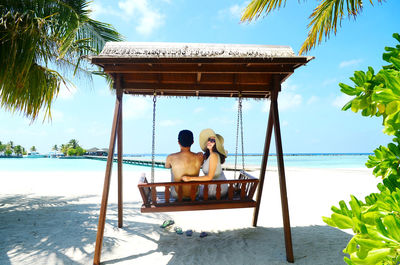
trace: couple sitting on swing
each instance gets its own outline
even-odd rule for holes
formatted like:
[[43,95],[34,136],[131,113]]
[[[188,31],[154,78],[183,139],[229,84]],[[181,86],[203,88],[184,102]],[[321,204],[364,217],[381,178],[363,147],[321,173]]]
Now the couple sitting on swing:
[[[211,129],[205,129],[201,131],[199,138],[199,144],[204,153],[193,153],[190,149],[193,142],[193,133],[188,130],[183,130],[178,133],[178,143],[180,147],[180,152],[169,155],[166,159],[165,168],[171,168],[171,181],[176,182],[184,181],[185,182],[204,181],[219,180],[226,180],[225,176],[220,165],[224,163],[227,156],[227,152],[224,148],[224,139],[221,135],[217,134]],[[217,185],[208,185],[208,196],[211,198],[216,198],[216,193]],[[183,187],[183,198],[190,198],[191,186]],[[224,183],[221,187],[221,197],[226,195],[228,190],[228,185]],[[171,187],[171,195],[176,198],[178,197],[175,187]],[[203,186],[202,184],[196,195],[203,196]],[[200,168],[202,169],[204,176],[199,176]]]

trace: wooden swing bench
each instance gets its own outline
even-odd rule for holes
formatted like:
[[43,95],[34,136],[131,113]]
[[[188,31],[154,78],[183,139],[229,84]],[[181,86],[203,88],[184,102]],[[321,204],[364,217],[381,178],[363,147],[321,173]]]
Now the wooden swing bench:
[[[163,212],[182,211],[203,210],[226,209],[256,207],[256,202],[253,197],[259,182],[258,179],[243,171],[241,171],[238,179],[234,180],[201,181],[189,182],[174,182],[148,183],[146,178],[141,179],[138,185],[139,190],[143,200],[143,204],[141,208],[141,213],[154,212]],[[208,196],[208,185],[217,185],[216,192],[216,196],[212,198]],[[227,195],[221,197],[221,185],[229,184]],[[190,198],[183,198],[183,187],[190,187]],[[203,185],[204,192],[202,198],[196,195],[199,185]],[[173,185],[177,191],[177,198],[172,198],[170,189]]]
[[[91,58],[92,63],[102,67],[105,73],[112,77],[116,97],[102,197],[93,264],[99,265],[106,221],[106,216],[115,146],[118,145],[118,227],[123,227],[123,172],[122,168],[123,156],[122,103],[124,94],[141,95],[153,95],[153,127],[152,156],[154,157],[155,108],[157,96],[188,97],[207,97],[238,98],[238,123],[242,129],[241,98],[270,99],[270,107],[259,181],[242,171],[238,180],[226,180],[222,181],[149,183],[145,180],[138,184],[143,201],[141,212],[153,212],[184,211],[254,207],[252,226],[257,226],[259,212],[272,134],[274,129],[280,190],[286,252],[286,259],[290,262],[294,261],[287,194],[278,106],[278,96],[283,82],[298,68],[308,63],[313,57],[296,56],[292,49],[286,46],[211,44],[173,43],[138,43],[128,42],[116,43],[108,42],[100,54]],[[208,189],[211,184],[217,185],[215,199],[208,195]],[[221,184],[229,184],[228,195],[221,196]],[[189,199],[183,198],[183,187],[190,187],[191,195]],[[178,194],[177,199],[173,198],[169,189],[174,186]],[[204,195],[200,197],[196,194],[200,185],[204,187]],[[243,155],[243,131],[241,134]],[[257,189],[257,196],[253,201],[253,196]]]

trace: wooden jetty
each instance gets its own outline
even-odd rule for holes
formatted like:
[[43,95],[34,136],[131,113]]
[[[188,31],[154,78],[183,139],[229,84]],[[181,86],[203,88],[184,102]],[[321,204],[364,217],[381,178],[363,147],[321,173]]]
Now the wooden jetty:
[[[122,163],[127,164],[129,164],[139,166],[151,167],[152,163],[151,159],[140,158],[134,157],[125,157],[122,159]],[[159,168],[165,168],[165,161],[158,160],[154,160],[154,167]],[[85,158],[89,159],[107,161],[107,157],[103,156],[87,156],[86,154]],[[230,164],[222,164],[222,169],[226,171],[234,171],[235,169],[234,165]],[[245,171],[255,171],[260,170],[260,166],[245,166]],[[237,164],[237,169],[238,171],[242,170],[241,166]],[[114,157],[112,161],[117,162],[118,161],[117,157]]]

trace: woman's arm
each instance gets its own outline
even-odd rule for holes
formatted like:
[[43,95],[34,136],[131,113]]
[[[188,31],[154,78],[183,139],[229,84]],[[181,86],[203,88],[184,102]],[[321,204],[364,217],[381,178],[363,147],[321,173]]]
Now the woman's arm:
[[207,175],[203,176],[183,176],[182,179],[184,182],[197,181],[211,181],[214,177],[218,162],[218,154],[217,154],[213,152],[213,153],[210,154],[209,169],[209,171]]

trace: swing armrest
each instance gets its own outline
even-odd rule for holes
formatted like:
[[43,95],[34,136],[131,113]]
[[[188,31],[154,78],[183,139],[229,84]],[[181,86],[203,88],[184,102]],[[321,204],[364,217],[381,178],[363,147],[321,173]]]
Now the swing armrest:
[[146,205],[150,203],[149,197],[151,190],[150,192],[150,187],[149,187],[145,185],[149,183],[148,182],[145,176],[146,175],[142,175],[139,180],[138,185],[139,190],[143,200],[144,204],[146,204]]

